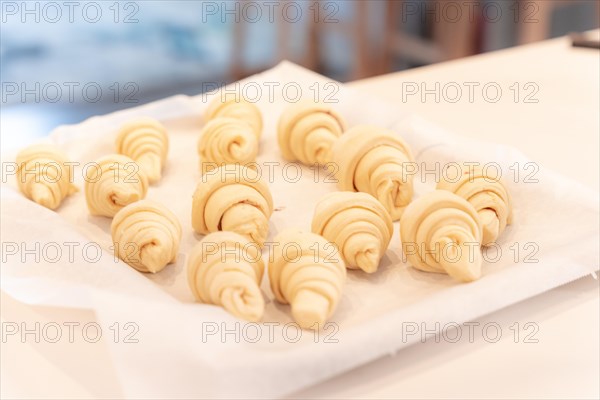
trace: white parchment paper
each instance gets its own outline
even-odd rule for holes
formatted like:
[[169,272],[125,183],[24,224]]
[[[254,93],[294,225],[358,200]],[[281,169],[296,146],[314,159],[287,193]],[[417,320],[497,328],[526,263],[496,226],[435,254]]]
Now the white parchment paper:
[[[279,154],[276,138],[277,119],[299,87],[303,97],[338,101],[336,108],[346,117],[350,125],[369,123],[395,129],[411,145],[421,170],[416,180],[416,197],[435,187],[435,170],[453,161],[478,161],[499,169],[507,183],[514,202],[514,220],[488,258],[481,280],[461,285],[447,276],[416,271],[404,263],[400,248],[397,222],[392,242],[377,273],[369,276],[350,270],[344,295],[329,327],[318,334],[297,331],[292,323],[288,307],[276,304],[265,276],[262,286],[267,305],[264,320],[275,325],[240,322],[218,307],[195,303],[186,282],[185,265],[190,248],[201,238],[191,228],[191,196],[200,178],[196,145],[203,122],[201,115],[211,96],[177,96],[133,109],[89,119],[81,124],[56,128],[49,138],[82,166],[75,168],[75,183],[83,190],[82,165],[112,152],[116,129],[125,121],[140,114],[158,118],[169,128],[171,144],[169,158],[162,181],[149,189],[147,198],[166,204],[180,219],[184,231],[178,262],[156,275],[140,274],[112,256],[109,219],[89,216],[82,191],[67,199],[56,213],[25,199],[16,188],[15,177],[2,184],[1,207],[2,259],[0,288],[12,297],[29,304],[93,309],[100,321],[133,321],[139,326],[138,343],[108,343],[125,395],[140,398],[189,397],[280,396],[340,373],[420,340],[419,336],[402,335],[407,323],[444,324],[468,321],[598,270],[599,230],[598,194],[536,165],[514,149],[486,142],[468,141],[382,102],[287,62],[241,82],[237,87],[261,95],[257,103],[264,115],[265,126],[258,163],[278,163],[262,170],[269,182],[276,210],[270,222],[270,239],[287,226],[309,230],[315,202],[324,194],[337,189],[324,172],[284,163]],[[14,155],[3,155],[2,163],[14,161]],[[22,250],[37,249],[38,258]],[[56,246],[62,250],[62,256],[56,260]]]

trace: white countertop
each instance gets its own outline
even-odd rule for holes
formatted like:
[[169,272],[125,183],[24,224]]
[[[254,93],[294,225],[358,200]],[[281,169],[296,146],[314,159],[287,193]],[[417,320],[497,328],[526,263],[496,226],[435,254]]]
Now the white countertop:
[[[597,191],[599,187],[600,82],[600,51],[591,49],[572,48],[567,38],[545,42],[355,82],[351,85],[397,104],[400,110],[418,113],[456,133],[512,145],[539,163],[583,183]],[[589,276],[477,320],[479,328],[487,323],[498,324],[503,336],[494,344],[476,329],[471,343],[465,332],[457,343],[436,342],[433,338],[296,394],[300,398],[598,398],[600,369],[600,318],[599,281]],[[73,398],[118,397],[120,393],[115,373],[102,343],[42,343],[13,341],[3,345],[0,360],[1,398]],[[55,321],[95,321],[92,312],[46,309],[41,313],[1,294],[1,321],[16,321],[29,323]],[[431,93],[423,100],[419,94],[410,95],[407,91],[423,84],[432,90],[440,82],[439,103]],[[64,354],[64,362],[54,364],[44,355],[48,354]],[[491,103],[495,87],[501,87],[502,93],[497,103]],[[456,95],[452,88],[462,87],[462,97],[455,103],[450,102]],[[538,103],[526,103],[526,95],[537,89],[530,99]],[[487,83],[489,88],[487,101],[481,89]],[[475,88],[470,102],[469,85]],[[521,90],[515,100],[516,82]],[[77,353],[77,363],[68,355]]]

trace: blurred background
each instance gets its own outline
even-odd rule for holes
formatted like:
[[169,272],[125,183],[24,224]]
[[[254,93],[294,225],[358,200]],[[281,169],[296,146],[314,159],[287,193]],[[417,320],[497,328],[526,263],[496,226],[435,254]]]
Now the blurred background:
[[1,136],[3,149],[16,147],[46,134],[59,124],[76,123],[88,117],[138,105],[174,94],[197,94],[274,66],[284,58],[340,81],[349,81],[445,61],[596,28],[599,24],[599,2],[595,0],[506,0],[440,1],[431,0],[391,1],[366,0],[246,1],[2,1],[2,19],[0,28]]

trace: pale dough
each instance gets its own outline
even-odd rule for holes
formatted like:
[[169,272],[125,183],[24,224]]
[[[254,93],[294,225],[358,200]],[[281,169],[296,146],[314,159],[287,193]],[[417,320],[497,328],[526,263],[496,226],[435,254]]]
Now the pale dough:
[[68,167],[68,160],[65,154],[55,146],[49,145],[32,145],[19,152],[16,158],[17,169],[16,171],[19,189],[26,197],[43,206],[53,210],[58,208],[64,198],[78,191],[77,187],[72,184],[72,170],[73,166]]
[[115,154],[100,158],[86,168],[85,185],[86,200],[89,211],[93,215],[112,217],[122,208],[145,197],[148,189],[148,180],[138,164],[130,158],[122,155]]
[[289,161],[298,161],[307,165],[319,164],[323,165],[331,161],[331,149],[338,137],[342,135],[346,128],[344,118],[326,104],[299,102],[288,107],[281,116],[278,125],[278,141],[283,157]]
[[166,161],[169,147],[169,142],[167,132],[164,126],[158,121],[151,118],[139,118],[123,125],[120,130],[116,140],[116,149],[117,153],[127,156],[134,160],[144,172],[150,183],[154,183],[160,180],[162,169]]
[[111,225],[111,232],[116,254],[120,258],[138,271],[155,273],[161,271],[166,265],[176,261],[182,234],[181,226],[176,216],[169,210],[161,204],[148,200],[140,200],[123,208],[115,215]]
[[240,95],[236,93],[217,93],[214,98],[205,111],[204,118],[206,122],[218,117],[228,117],[237,119],[248,123],[251,127],[257,139],[261,137],[263,126],[262,115],[259,109],[255,104],[248,101]]
[[381,258],[387,249],[393,233],[393,225],[390,215],[380,202],[372,196],[366,193],[354,192],[335,192],[327,195],[320,200],[316,207],[312,222],[312,231],[337,245],[349,269],[361,269],[367,273],[371,273],[377,270]]
[[254,162],[258,153],[258,141],[250,125],[238,119],[226,117],[219,117],[209,121],[202,130],[198,145],[198,152],[200,156],[201,170],[204,173],[224,164],[234,164],[247,165]]
[[339,189],[347,191],[356,191],[369,193],[379,200],[386,208],[394,221],[399,220],[405,207],[409,204],[413,196],[413,176],[405,165],[415,162],[408,146],[395,132],[382,128],[372,126],[362,125],[351,128],[338,139],[333,148],[333,161],[335,165]]
[[304,329],[321,329],[334,312],[341,298],[346,278],[346,268],[336,246],[317,234],[304,232],[288,228],[275,237],[269,260],[269,275],[271,288],[277,300],[284,304],[291,304],[292,315],[297,324]]
[[407,207],[400,222],[400,232],[403,251],[409,263],[414,267],[421,270],[431,272],[446,273],[459,280],[467,282],[480,278],[482,261],[481,246],[482,226],[476,211],[471,204],[459,196],[444,190],[435,190],[420,197]]
[[227,165],[215,169],[208,173],[204,174],[193,196],[192,211],[192,226],[197,233],[204,234],[217,231],[232,231],[243,235],[262,246],[268,234],[268,227],[269,219],[273,211],[273,201],[269,188],[257,171],[240,165]]
[[477,211],[483,226],[483,235],[482,242],[484,246],[496,242],[499,236],[512,221],[512,208],[510,196],[506,187],[499,178],[491,177],[486,175],[482,167],[478,165],[469,165],[461,164],[460,176],[456,179],[443,175],[441,181],[437,184],[437,188],[450,191],[458,195],[471,203]]
[[204,303],[217,305],[221,306],[235,316],[251,321],[258,321],[262,318],[264,311],[264,300],[260,289],[264,268],[260,248],[245,237],[233,232],[223,231],[212,233],[203,238],[201,242],[195,245],[189,257],[187,265],[188,282],[196,300]]

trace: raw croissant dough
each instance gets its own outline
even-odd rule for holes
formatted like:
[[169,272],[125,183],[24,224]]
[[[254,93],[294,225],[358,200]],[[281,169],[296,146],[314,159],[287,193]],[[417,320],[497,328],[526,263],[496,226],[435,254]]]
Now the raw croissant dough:
[[200,302],[222,306],[235,316],[251,321],[260,321],[264,312],[264,300],[260,289],[264,268],[259,247],[242,236],[233,232],[222,231],[209,234],[192,249],[187,266],[188,282],[195,297]]
[[260,111],[256,105],[248,101],[238,94],[234,93],[218,93],[209,105],[205,113],[205,121],[207,122],[218,117],[228,117],[237,119],[248,123],[251,127],[257,139],[261,137],[263,125],[262,116]]
[[442,190],[435,190],[420,197],[408,206],[400,222],[400,231],[403,251],[409,262],[416,268],[424,271],[446,273],[459,280],[467,282],[480,278],[481,273],[482,256],[480,249],[481,244],[482,226],[476,211],[471,204],[462,198],[448,191]]
[[335,192],[327,195],[319,201],[316,207],[312,222],[312,231],[337,245],[349,269],[361,269],[367,273],[371,273],[377,270],[381,258],[387,249],[393,233],[393,226],[391,218],[381,203],[372,196],[366,193],[354,192]]
[[176,261],[182,234],[181,226],[176,216],[161,204],[148,200],[140,200],[121,209],[115,216],[111,225],[111,233],[117,256],[138,271],[155,273],[161,271],[168,264]]
[[202,130],[198,145],[198,152],[200,156],[201,168],[202,174],[224,164],[237,164],[246,165],[254,162],[258,153],[258,140],[250,125],[244,122],[234,118],[224,117],[219,117],[209,121]]
[[167,157],[169,145],[168,136],[165,127],[159,122],[151,118],[140,118],[123,125],[116,139],[116,148],[117,153],[127,156],[134,160],[144,172],[150,183],[154,183],[160,180],[161,176],[161,171],[165,163]]
[[192,213],[192,226],[197,233],[204,234],[217,231],[232,231],[240,234],[257,243],[262,247],[268,233],[268,222],[273,210],[273,204],[270,190],[257,171],[240,165],[228,165],[218,168],[204,175],[193,196]]
[[93,215],[112,217],[121,209],[127,205],[142,199],[145,197],[148,186],[147,178],[138,165],[131,158],[121,155],[116,154],[103,157],[96,161],[97,169],[91,166],[86,169],[85,186],[86,201],[89,211]]
[[275,239],[271,251],[268,270],[271,288],[277,300],[284,304],[291,304],[293,319],[304,329],[320,329],[334,312],[341,297],[346,278],[346,269],[336,246],[317,234],[288,229],[280,233]]
[[331,161],[331,149],[334,143],[345,130],[346,125],[342,117],[327,105],[322,104],[301,102],[292,105],[284,111],[280,118],[278,125],[278,142],[284,158],[289,161],[299,161],[307,165],[318,163],[323,165]]
[[21,191],[26,197],[43,206],[53,210],[58,208],[64,198],[79,190],[72,183],[72,167],[68,168],[68,161],[66,155],[56,147],[51,145],[34,145],[21,150],[16,157],[18,185]]
[[444,178],[450,178],[443,175],[441,181],[437,184],[437,188],[450,191],[458,195],[471,203],[477,211],[481,220],[483,227],[483,233],[482,244],[485,246],[497,241],[497,239],[511,221],[512,217],[512,208],[509,194],[503,183],[497,178],[487,176],[484,171],[480,166],[470,165],[462,165],[459,179],[452,179],[454,182]]
[[337,168],[336,176],[340,190],[365,192],[374,196],[385,206],[394,221],[400,218],[404,209],[412,199],[413,193],[413,174],[407,172],[406,163],[413,163],[413,157],[406,143],[397,135],[393,132],[382,128],[364,125],[351,128],[338,139],[333,148],[333,160]]

